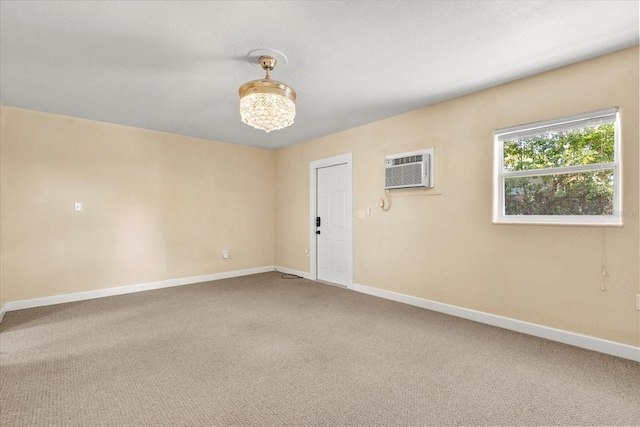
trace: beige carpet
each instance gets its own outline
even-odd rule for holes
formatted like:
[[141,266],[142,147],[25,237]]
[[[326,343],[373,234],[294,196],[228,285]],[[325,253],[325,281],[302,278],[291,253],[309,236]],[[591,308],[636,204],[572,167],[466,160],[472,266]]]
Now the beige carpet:
[[640,425],[640,363],[596,353],[305,280],[284,280],[276,273],[265,274],[7,313],[0,327],[0,426],[223,426],[227,425],[302,426],[535,425]]

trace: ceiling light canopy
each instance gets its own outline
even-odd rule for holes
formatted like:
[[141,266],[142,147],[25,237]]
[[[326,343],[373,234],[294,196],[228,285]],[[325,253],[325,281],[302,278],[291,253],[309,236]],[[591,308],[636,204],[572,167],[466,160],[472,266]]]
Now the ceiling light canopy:
[[266,71],[265,79],[257,80],[246,83],[239,88],[240,102],[240,114],[243,122],[255,128],[263,130],[267,133],[287,127],[293,124],[296,113],[295,101],[296,97],[295,90],[284,84],[270,79],[270,73],[276,66],[278,62],[275,56],[263,55],[258,58],[259,65]]

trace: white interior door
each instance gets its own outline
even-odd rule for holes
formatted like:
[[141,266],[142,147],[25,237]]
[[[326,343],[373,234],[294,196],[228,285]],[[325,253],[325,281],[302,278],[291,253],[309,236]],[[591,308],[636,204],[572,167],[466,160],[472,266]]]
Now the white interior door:
[[350,218],[347,200],[350,195],[348,179],[348,164],[340,164],[316,169],[317,173],[316,232],[317,279],[345,286],[349,286],[349,261],[348,252],[350,248],[348,222]]

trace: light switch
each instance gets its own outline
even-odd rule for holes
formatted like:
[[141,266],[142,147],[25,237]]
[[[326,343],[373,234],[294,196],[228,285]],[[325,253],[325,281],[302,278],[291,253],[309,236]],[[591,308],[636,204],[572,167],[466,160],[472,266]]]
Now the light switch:
[[82,211],[82,203],[80,202],[75,202],[74,205],[74,209],[77,213],[78,212]]

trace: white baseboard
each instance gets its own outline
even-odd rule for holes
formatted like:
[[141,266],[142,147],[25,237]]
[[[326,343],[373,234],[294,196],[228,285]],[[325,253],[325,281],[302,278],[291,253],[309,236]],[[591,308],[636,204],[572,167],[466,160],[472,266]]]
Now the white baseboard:
[[273,271],[273,266],[262,267],[226,272],[160,281],[95,290],[54,296],[14,301],[7,302],[0,310],[0,323],[5,312],[38,307],[85,300],[145,291],[204,282],[267,272]]
[[285,267],[275,266],[276,270],[282,273],[291,274],[295,275],[300,276],[303,278],[311,280],[311,278],[310,273],[291,269]]
[[[531,323],[434,301],[358,284],[354,283],[350,289],[373,296],[379,297],[486,324],[579,347],[635,361],[640,362],[640,348],[624,344]],[[265,266],[256,268],[160,281],[82,292],[32,299],[7,302],[0,310],[0,323],[6,312],[30,308],[132,293],[169,287],[179,286],[273,271],[274,266]],[[274,268],[283,273],[298,275],[306,279],[310,279],[309,273],[278,266]]]
[[416,297],[353,283],[352,289],[359,292],[387,299],[474,321],[558,342],[631,360],[640,362],[640,348],[624,344],[553,328],[505,317]]

